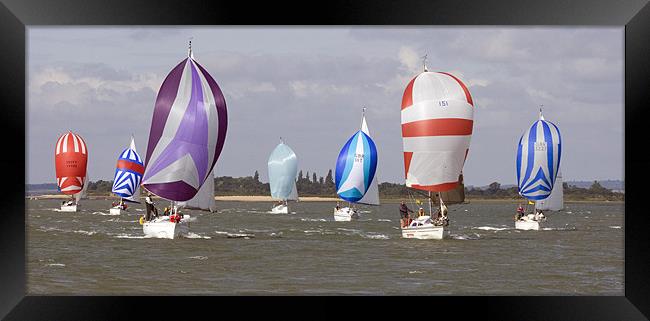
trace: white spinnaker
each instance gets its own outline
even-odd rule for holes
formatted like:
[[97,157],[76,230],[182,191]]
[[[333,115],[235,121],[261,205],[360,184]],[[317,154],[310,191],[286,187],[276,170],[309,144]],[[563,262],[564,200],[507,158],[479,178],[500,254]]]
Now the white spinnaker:
[[[378,171],[376,171],[372,181],[370,184],[368,189],[366,193],[357,203],[361,204],[372,205],[380,205],[378,189]],[[361,129],[364,133],[370,137],[370,135],[366,121],[365,116],[362,119],[362,124]]]
[[555,182],[551,193],[547,199],[541,200],[536,201],[535,209],[545,210],[558,211],[564,209],[563,200],[563,181],[561,171],[558,171],[557,177]]
[[401,123],[403,127],[403,149],[405,156],[409,154],[405,184],[410,187],[414,185],[425,186],[431,186],[455,182],[462,171],[465,159],[466,153],[469,148],[471,137],[471,131],[466,134],[429,135],[413,136],[404,133],[404,128],[426,121],[440,121],[452,124],[463,120],[473,123],[474,108],[468,93],[464,89],[462,82],[449,74],[436,72],[424,72],[412,79],[412,87],[405,90],[405,97],[410,97],[410,103],[406,100],[408,105],[402,106],[401,115]]

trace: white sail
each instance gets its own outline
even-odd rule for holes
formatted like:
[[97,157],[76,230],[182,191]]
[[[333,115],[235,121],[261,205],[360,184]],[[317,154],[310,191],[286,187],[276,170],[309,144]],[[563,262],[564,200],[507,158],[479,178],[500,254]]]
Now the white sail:
[[558,170],[558,174],[551,193],[547,199],[541,200],[536,201],[535,209],[545,210],[558,211],[564,209],[563,200],[563,181],[561,171]]
[[291,192],[288,197],[287,200],[297,201],[299,200],[299,196],[298,196],[296,183],[295,180],[291,191]]
[[182,207],[205,210],[212,212],[216,211],[216,208],[214,192],[214,176],[212,172],[211,172],[205,182],[201,187],[195,196],[191,199],[187,201],[183,202],[177,202],[178,206]]
[[82,189],[79,193],[74,194],[76,204],[79,204],[80,199],[88,197],[87,196],[87,188],[89,184],[89,175],[87,174],[85,178],[84,176],[84,185]]
[[[372,205],[380,205],[378,189],[378,178],[376,172],[365,195],[357,203],[361,204]],[[362,124],[361,129],[366,135],[370,136],[370,135],[365,116],[362,116]]]

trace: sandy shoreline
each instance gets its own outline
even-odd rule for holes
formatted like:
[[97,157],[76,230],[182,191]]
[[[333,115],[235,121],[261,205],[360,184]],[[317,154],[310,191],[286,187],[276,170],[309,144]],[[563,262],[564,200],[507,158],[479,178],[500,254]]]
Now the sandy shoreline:
[[[270,196],[215,196],[215,200],[220,201],[239,201],[260,202],[272,202],[276,201]],[[320,202],[318,201],[327,202],[333,202],[340,201],[340,199],[332,197],[299,197],[299,201],[304,202]]]

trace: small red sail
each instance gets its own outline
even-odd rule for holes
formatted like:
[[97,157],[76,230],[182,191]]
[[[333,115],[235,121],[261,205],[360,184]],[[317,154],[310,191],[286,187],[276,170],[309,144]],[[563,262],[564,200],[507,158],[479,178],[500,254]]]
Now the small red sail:
[[70,195],[75,194],[80,192],[85,184],[86,176],[88,152],[85,141],[77,134],[70,132],[59,137],[55,146],[55,164],[57,184],[62,193]]

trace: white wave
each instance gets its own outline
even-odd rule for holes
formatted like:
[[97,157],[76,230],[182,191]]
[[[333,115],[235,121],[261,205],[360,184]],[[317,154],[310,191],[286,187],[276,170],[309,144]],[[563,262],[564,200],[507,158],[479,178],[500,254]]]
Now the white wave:
[[191,217],[186,217],[182,219],[183,221],[190,222],[194,222],[198,219],[194,216],[189,216]]
[[53,266],[64,267],[67,265],[60,263],[49,263],[51,264],[47,264],[47,266]]
[[224,235],[228,234],[231,232],[223,231],[215,231],[215,234],[219,234]]
[[474,233],[474,235],[460,235],[454,234],[449,236],[453,239],[460,240],[476,240],[480,238],[480,234]]
[[566,227],[554,228],[549,227],[543,228],[542,229],[542,230],[551,231],[571,231],[576,230],[576,227],[574,226],[564,226]]
[[409,271],[409,274],[420,274],[424,272],[415,270],[413,270],[415,271]]
[[339,230],[352,232],[356,233],[360,232],[360,230],[354,229],[340,228],[336,228]]
[[617,229],[621,229],[623,227],[619,226],[609,226],[609,228]]
[[141,209],[137,208],[137,209],[134,210],[136,211],[143,212],[144,210],[145,209]]
[[508,229],[507,227],[501,228],[492,227],[488,226],[480,226],[482,227],[477,227],[474,229],[484,230],[488,230],[499,231]]
[[204,260],[208,259],[208,257],[206,256],[190,256],[192,257],[187,257],[191,259]]
[[328,220],[324,219],[315,219],[305,218],[301,218],[301,221],[310,221],[315,222],[319,221],[321,222],[325,222]]
[[323,231],[321,230],[305,230],[304,233],[320,233]]
[[191,232],[190,232],[182,237],[185,237],[183,238],[196,239],[210,239],[212,238],[208,236],[204,236]]
[[89,235],[89,236],[93,235],[97,233],[96,231],[91,231],[77,230],[73,230],[72,232],[80,234]]
[[241,232],[245,232],[262,233],[271,232],[274,230],[268,230],[250,229],[244,229],[242,230],[238,230]]
[[390,239],[390,237],[386,235],[380,234],[367,234],[365,235],[361,235],[365,238],[374,239]]
[[116,214],[106,213],[99,211],[95,211],[97,212],[93,212],[92,214],[97,215],[114,216],[118,216],[121,214]]
[[230,233],[226,235],[228,236],[226,237],[231,238],[244,238],[246,239],[255,237],[254,234],[236,233]]
[[392,222],[392,220],[388,219],[377,219],[377,221],[388,222]]
[[40,226],[40,227],[36,229],[43,232],[48,232],[53,231],[57,232],[70,233],[75,233],[87,235],[93,235],[97,233],[97,231],[74,230],[63,229],[52,227],[48,227]]

